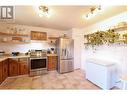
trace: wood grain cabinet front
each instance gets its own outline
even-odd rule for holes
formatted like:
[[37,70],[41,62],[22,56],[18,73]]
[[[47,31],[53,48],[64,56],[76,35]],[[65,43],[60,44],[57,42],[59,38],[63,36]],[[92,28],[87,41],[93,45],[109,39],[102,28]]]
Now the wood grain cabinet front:
[[54,70],[56,70],[57,63],[58,57],[56,56],[48,56],[48,69],[49,71]]
[[21,75],[28,74],[29,73],[28,62],[28,58],[23,58],[25,59],[20,59],[19,62],[19,74]]
[[1,84],[3,80],[2,77],[2,60],[0,63],[0,84]]
[[8,76],[8,59],[7,59],[3,61],[2,72],[2,80],[4,81]]
[[41,40],[46,41],[47,39],[47,33],[45,32],[32,31],[31,32],[31,40]]
[[19,64],[18,59],[9,59],[9,76],[12,77],[10,76],[15,76],[19,75]]

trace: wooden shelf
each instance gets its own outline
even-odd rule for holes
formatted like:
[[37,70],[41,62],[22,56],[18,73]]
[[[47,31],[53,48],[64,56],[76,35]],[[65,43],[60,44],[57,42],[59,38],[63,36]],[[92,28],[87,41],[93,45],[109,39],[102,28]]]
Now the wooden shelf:
[[31,42],[18,42],[9,41],[5,42],[0,42],[0,43],[4,43],[15,44],[29,44]]
[[11,36],[21,36],[28,37],[30,35],[24,34],[16,34],[6,33],[0,32],[0,35]]
[[58,37],[48,37],[48,39],[55,39],[53,40],[60,38]]
[[123,27],[111,28],[115,31],[125,29],[127,29],[127,26],[121,26]]

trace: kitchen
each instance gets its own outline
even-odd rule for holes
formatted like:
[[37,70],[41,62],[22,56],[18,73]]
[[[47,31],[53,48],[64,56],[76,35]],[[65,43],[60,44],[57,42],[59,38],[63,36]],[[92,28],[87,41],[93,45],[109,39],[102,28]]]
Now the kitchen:
[[[93,22],[88,22],[91,26],[84,27],[85,24],[82,25],[83,28],[76,28],[80,22],[71,26],[72,23],[76,23],[76,20],[73,19],[77,18],[82,13],[82,9],[88,13],[95,10],[97,8],[94,6],[86,6],[82,7],[74,6],[70,6],[66,7],[62,6],[57,7],[53,7],[55,12],[60,12],[71,13],[67,15],[68,19],[72,16],[71,14],[75,11],[77,12],[77,16],[73,18],[69,21],[65,23],[63,18],[62,22],[67,26],[65,27],[59,24],[60,19],[64,17],[62,16],[61,18],[57,16],[53,22],[51,18],[41,17],[37,13],[33,10],[33,6],[15,6],[15,11],[16,15],[15,22],[17,23],[1,23],[0,26],[0,77],[1,89],[126,89],[126,84],[125,82],[125,87],[123,87],[124,81],[126,82],[126,80],[120,78],[116,75],[119,74],[126,75],[126,69],[119,63],[121,59],[123,63],[126,63],[126,58],[122,56],[125,55],[123,49],[125,50],[126,48],[124,44],[119,45],[116,50],[115,44],[106,46],[104,45],[98,47],[94,44],[94,48],[87,46],[87,41],[85,41],[85,36],[100,30],[114,29],[120,28],[120,30],[125,29],[123,33],[126,33],[126,12],[127,6],[113,6],[108,8],[106,12],[101,12],[105,15],[105,19],[102,16],[93,18]],[[95,64],[91,65],[93,63],[101,64],[101,66],[105,66],[102,74],[97,73],[102,71],[96,71],[102,69],[101,67],[95,68]],[[118,63],[119,72],[115,71],[116,70],[115,63]],[[102,80],[109,82],[102,85]],[[108,72],[109,66],[115,66],[110,68],[111,72]],[[93,74],[94,72],[97,77],[98,75],[97,80]],[[110,75],[104,75],[106,71]],[[112,11],[115,12],[106,16]],[[98,11],[101,7],[97,7]],[[28,20],[24,20],[25,16]],[[109,80],[105,80],[108,76]],[[28,18],[31,16],[32,20]],[[43,8],[42,5],[39,9]],[[44,6],[44,9],[48,8]],[[25,13],[24,10],[28,10]],[[47,21],[51,19],[51,22]],[[105,76],[104,79],[101,77]],[[65,9],[68,8],[68,11]],[[108,57],[105,55],[109,55]],[[56,22],[56,24],[53,23]]]

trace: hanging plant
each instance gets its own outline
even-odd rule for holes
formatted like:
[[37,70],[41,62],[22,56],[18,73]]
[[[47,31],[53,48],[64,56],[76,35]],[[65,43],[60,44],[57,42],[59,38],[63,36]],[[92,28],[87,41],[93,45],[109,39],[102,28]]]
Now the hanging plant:
[[115,32],[113,31],[115,30],[109,30],[111,29],[107,30],[107,32],[105,32],[106,40],[107,38],[107,43],[110,44],[117,42],[119,39],[120,34],[119,34]]
[[88,35],[87,36],[87,40],[89,44],[93,46],[98,45],[102,45],[103,44],[103,40],[102,40],[104,35],[103,31],[99,31],[92,34]]
[[[94,47],[96,45],[97,46],[102,45],[107,43],[108,44],[114,43],[118,41],[119,39],[120,34],[119,34],[115,32],[113,31],[115,30],[109,30],[105,31],[98,31],[92,34],[86,36],[87,40],[88,43]],[[127,36],[126,35],[126,37],[127,37]]]
[[122,35],[124,36],[123,37],[124,41],[123,41],[126,45],[127,43],[127,33]]

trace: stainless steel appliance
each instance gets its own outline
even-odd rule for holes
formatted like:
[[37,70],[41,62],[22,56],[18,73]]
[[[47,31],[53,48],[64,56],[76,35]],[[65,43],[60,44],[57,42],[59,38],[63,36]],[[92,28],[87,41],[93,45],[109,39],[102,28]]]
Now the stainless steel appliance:
[[29,61],[30,65],[30,76],[39,75],[46,73],[47,73],[47,51],[45,50],[31,50],[30,55],[30,63]]
[[0,57],[4,55],[6,53],[4,51],[0,51]]
[[63,37],[61,39],[60,37],[57,41],[57,48],[58,60],[58,64],[57,69],[59,73],[64,73],[69,72],[74,70],[74,56],[73,58],[74,52],[74,40],[69,38]]

